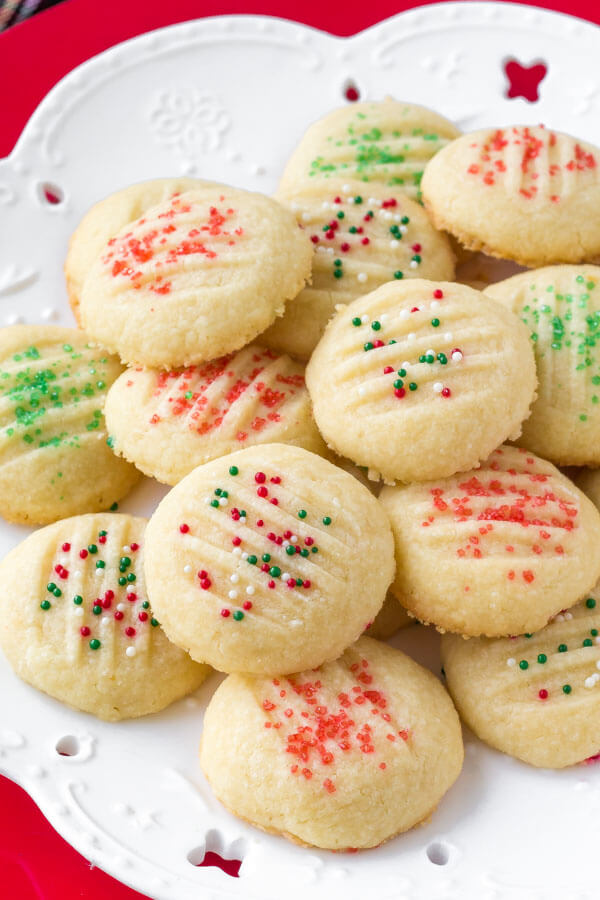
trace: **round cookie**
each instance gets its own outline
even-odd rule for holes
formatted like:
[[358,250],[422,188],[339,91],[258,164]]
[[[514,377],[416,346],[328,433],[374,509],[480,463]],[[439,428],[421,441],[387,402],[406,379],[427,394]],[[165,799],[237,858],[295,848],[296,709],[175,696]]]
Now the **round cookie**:
[[306,181],[323,182],[337,177],[351,179],[393,187],[415,200],[420,199],[420,184],[424,168],[429,159],[450,141],[458,137],[461,133],[451,122],[427,108],[387,98],[383,101],[355,103],[339,108],[311,125],[287,163],[280,185],[280,190],[287,191]]
[[246,446],[276,442],[291,443],[316,453],[326,453],[326,448],[314,421],[310,399],[304,383],[304,367],[286,356],[253,344],[233,354],[205,364],[172,371],[138,368],[126,370],[110,389],[106,405],[106,418],[112,447],[116,453],[125,457],[147,474],[169,484],[175,484],[197,466]]
[[386,640],[402,628],[414,623],[414,619],[409,615],[392,593],[388,590],[383,606],[371,624],[369,624],[365,630],[365,634],[372,638],[380,640]]
[[538,767],[562,768],[598,755],[600,747],[600,592],[597,588],[571,610],[558,615],[541,631],[516,638],[489,639],[478,638],[465,641],[458,636],[446,635],[442,638],[442,657],[449,690],[464,721],[480,738],[499,750]]
[[152,605],[170,639],[190,652],[192,657],[227,672],[282,674],[311,668],[336,657],[357,638],[381,608],[394,571],[393,541],[387,517],[377,500],[355,478],[308,451],[291,445],[273,444],[247,448],[196,468],[164,498],[148,525],[146,571]]
[[390,518],[395,539],[397,572],[392,592],[421,621],[434,624],[440,629],[468,635],[501,636],[536,631],[563,608],[573,606],[596,582],[600,575],[600,515],[589,499],[552,465],[523,449],[504,445],[496,450],[485,463],[473,471],[419,485],[384,487],[379,498]]
[[168,368],[198,363],[219,357],[247,344],[283,313],[285,301],[297,295],[310,275],[313,250],[307,235],[299,229],[292,213],[268,197],[208,182],[202,187],[183,193],[147,210],[141,218],[126,225],[111,239],[89,271],[81,292],[81,321],[90,334],[129,363]]
[[600,266],[555,266],[521,274],[489,286],[485,293],[508,306],[527,325],[535,355],[538,380],[537,398],[532,407],[530,417],[524,422],[519,444],[560,465],[600,465],[600,352],[596,352],[596,342],[600,340]]
[[43,524],[75,514],[105,509],[128,493],[140,477],[133,466],[114,455],[108,446],[103,411],[107,390],[123,370],[119,360],[96,345],[81,330],[45,325],[18,325],[0,329],[0,514],[11,522]]
[[16,674],[34,687],[65,703],[111,722],[156,712],[200,686],[210,669],[197,663],[167,640],[148,603],[143,571],[145,519],[106,513],[72,517],[34,532],[8,554],[0,564],[0,645]]
[[125,225],[138,219],[150,208],[169,200],[176,194],[202,186],[206,183],[194,178],[182,177],[156,179],[135,184],[114,193],[97,203],[87,212],[77,227],[70,240],[64,267],[68,297],[76,321],[80,324],[79,308],[81,291],[88,272],[110,239],[116,235]]
[[434,676],[401,652],[364,636],[337,660],[290,677],[271,678],[238,674],[229,676],[215,692],[205,714],[200,753],[200,764],[218,799],[234,814],[265,830],[281,834],[297,843],[335,850],[374,847],[423,821],[431,814],[460,773],[464,756],[460,722],[448,695]]
[[435,230],[423,208],[403,195],[398,189],[375,184],[365,185],[358,181],[332,181],[306,183],[279,194],[278,199],[292,209],[300,224],[309,235],[315,249],[311,283],[287,304],[283,317],[277,319],[261,338],[267,345],[304,359],[310,356],[338,304],[346,304],[390,281],[416,277],[450,281],[454,279],[454,257],[447,237]]
[[486,129],[462,136],[445,147],[427,165],[422,182],[424,202],[437,228],[449,231],[469,250],[483,250],[490,255],[513,260],[525,266],[536,267],[556,263],[576,263],[600,258],[600,185],[598,148],[565,134],[551,131],[541,126],[515,126],[502,129]]
[[318,427],[326,441],[335,451],[372,470],[371,477],[383,476],[386,481],[424,481],[472,468],[507,438],[517,438],[533,397],[536,383],[534,358],[525,326],[500,304],[461,284],[415,280],[387,284],[339,311],[328,326],[307,367],[306,378]]

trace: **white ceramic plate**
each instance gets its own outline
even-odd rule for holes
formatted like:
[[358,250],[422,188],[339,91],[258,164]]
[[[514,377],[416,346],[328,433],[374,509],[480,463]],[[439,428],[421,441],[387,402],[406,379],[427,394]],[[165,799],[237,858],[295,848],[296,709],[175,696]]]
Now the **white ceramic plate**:
[[[600,144],[599,29],[578,20],[517,5],[470,2],[430,6],[402,14],[350,39],[335,38],[290,22],[257,17],[214,18],[174,26],[121,44],[71,72],[44,100],[28,124],[12,156],[0,162],[0,324],[47,321],[72,324],[61,272],[69,236],[88,206],[107,194],[134,181],[169,174],[195,174],[266,192],[273,190],[284,162],[309,122],[341,103],[348,83],[353,81],[363,99],[393,96],[432,106],[465,128],[541,121]],[[234,898],[272,900],[307,898],[449,900],[453,897],[592,900],[598,896],[593,858],[600,823],[600,768],[580,766],[564,772],[537,771],[489,749],[468,736],[464,772],[429,823],[377,849],[359,854],[316,853],[259,832],[228,815],[213,798],[196,763],[203,709],[218,676],[192,697],[146,720],[109,725],[69,709],[19,682],[0,658],[0,770],[25,787],[60,833],[89,859],[123,881],[159,900]],[[511,56],[525,65],[543,59],[549,68],[537,103],[507,98],[503,64]],[[412,627],[394,642],[436,669],[438,665],[435,634]],[[148,479],[121,507],[126,511],[149,514],[164,491]],[[215,868],[197,868],[206,848],[243,861],[238,880]],[[25,536],[27,529],[0,524],[0,550],[2,554]],[[48,202],[48,190],[61,202]]]

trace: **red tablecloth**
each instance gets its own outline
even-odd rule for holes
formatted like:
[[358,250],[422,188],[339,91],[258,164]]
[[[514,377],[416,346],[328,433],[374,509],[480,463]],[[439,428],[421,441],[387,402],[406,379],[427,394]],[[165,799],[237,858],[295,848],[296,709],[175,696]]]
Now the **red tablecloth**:
[[[290,0],[264,0],[252,3],[247,0],[176,0],[170,3],[153,0],[131,0],[127,3],[103,2],[96,0],[69,0],[1,34],[0,35],[0,61],[3,83],[0,93],[0,157],[9,154],[28,118],[51,87],[75,66],[113,45],[141,33],[181,21],[219,14],[263,14],[292,19],[340,35],[350,35],[412,6],[425,5],[404,0],[379,0],[363,5],[307,0],[301,5]],[[23,791],[0,775],[0,896],[9,900],[107,900],[134,900],[143,896],[121,885],[98,869],[94,869],[55,832]],[[595,0],[548,0],[531,5],[567,12],[600,24],[600,7]]]

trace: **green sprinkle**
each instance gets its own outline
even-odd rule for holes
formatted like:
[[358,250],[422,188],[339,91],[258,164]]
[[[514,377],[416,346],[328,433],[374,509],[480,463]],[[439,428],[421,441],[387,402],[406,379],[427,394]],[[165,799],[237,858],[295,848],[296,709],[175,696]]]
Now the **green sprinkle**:
[[403,216],[401,220],[401,223],[405,225],[409,224],[410,220],[411,219],[407,216]]
[[521,660],[519,663],[519,667],[523,670],[524,670],[528,669],[529,663],[525,660]]
[[118,508],[118,504],[119,503],[115,502],[110,506],[110,511],[116,511]]
[[318,553],[318,547],[314,546],[311,548],[311,552],[315,554]]
[[55,583],[51,582],[49,583],[48,583],[46,588],[48,592],[53,593],[56,588],[57,587]]
[[381,323],[376,320],[371,323],[371,328],[375,331],[377,331],[381,329]]
[[266,553],[262,555],[262,561],[266,563],[268,563],[271,559],[271,555],[268,553]]
[[100,381],[97,382],[97,388],[101,390],[105,388],[105,382],[100,380]]
[[338,268],[335,268],[333,272],[334,277],[338,279],[342,277],[343,277],[343,273],[342,269]]
[[362,323],[361,324],[361,319],[358,317],[354,317],[352,320],[352,325],[356,327],[360,326]]
[[295,546],[290,544],[290,545],[286,547],[286,554],[290,556],[296,555],[295,554]]
[[429,364],[431,364],[435,361],[435,357],[431,354],[427,354],[425,358],[425,361]]
[[547,655],[542,653],[538,655],[537,659],[538,663],[542,664],[546,663],[547,659]]
[[583,645],[584,647],[588,647],[593,646],[593,642],[592,642],[591,638],[586,638],[585,640],[584,638]]
[[148,609],[150,605],[149,602],[150,601],[144,601],[142,604],[143,609]]
[[118,584],[121,586],[125,586],[127,583],[127,578],[123,576],[120,576],[118,579]]
[[304,581],[300,578],[296,578],[296,586],[302,586],[303,582]]
[[525,633],[525,635],[524,636],[529,639],[530,638],[533,636],[532,633]]
[[127,557],[128,556],[124,556],[120,558],[120,564],[121,564],[127,567],[131,565],[131,558]]
[[219,508],[220,505],[218,500],[216,499],[215,499],[210,502],[210,506],[214,508]]
[[218,489],[215,489],[214,494],[218,497],[220,497],[222,492],[220,488],[216,488]]
[[254,555],[248,555],[247,560],[248,564],[252,565],[256,565],[257,561],[257,557]]
[[337,267],[341,267],[342,265],[342,260],[338,258],[339,259],[334,260],[334,266]]
[[236,476],[239,472],[239,470],[237,466],[230,466],[229,469],[229,474],[232,476]]
[[441,352],[437,354],[437,358],[439,362],[443,365],[447,365],[447,358],[445,354]]
[[97,639],[94,638],[89,641],[89,645],[92,650],[96,650],[100,648],[101,646],[101,642]]
[[431,320],[431,324],[432,326],[437,328],[440,324],[440,320],[437,318],[435,318]]
[[50,601],[46,600],[41,601],[40,606],[42,610],[48,610],[52,607]]
[[159,626],[160,623],[159,622],[156,618],[152,617],[150,621],[152,626],[155,627]]
[[406,370],[403,368],[402,368],[398,370],[397,374],[402,378],[406,376]]
[[92,610],[93,614],[97,616],[101,614],[103,610],[102,606],[98,604],[95,604]]
[[594,637],[598,636],[598,629],[594,628],[593,627],[590,631],[590,634]]
[[362,196],[359,195],[354,197],[354,203],[358,205],[362,204],[363,200]]
[[269,569],[269,574],[273,577],[279,577],[281,574],[281,570],[278,566],[274,566]]
[[73,599],[74,604],[78,606],[82,605],[83,601],[83,599],[81,595],[76,595]]
[[558,652],[565,652],[569,649],[568,648],[566,644],[560,644],[558,647]]
[[370,342],[366,342],[364,345],[364,351],[368,351],[372,350],[374,345]]
[[402,379],[396,379],[393,383],[394,388],[398,389],[403,387],[404,383]]
[[241,621],[244,617],[244,613],[240,610],[236,610],[233,614],[233,618],[237,621]]
[[324,516],[326,517],[323,517],[322,521],[325,526],[329,526],[331,524],[332,520],[329,516]]
[[410,383],[409,384],[409,390],[413,391],[417,390],[418,385],[416,383],[412,382]]
[[394,278],[398,280],[402,279],[404,277],[404,273],[402,271],[398,270],[394,272]]
[[571,686],[568,684],[566,684],[562,686],[563,693],[568,694],[570,694],[572,690]]
[[101,569],[105,568],[105,561],[101,560],[97,560],[95,565],[97,569]]
[[60,588],[56,587],[55,587],[52,593],[57,598],[58,598],[62,596],[62,592]]
[[127,575],[127,579],[126,579],[128,583],[133,583],[137,581],[136,576],[134,573],[130,573]]
[[337,214],[337,218],[340,219],[346,218],[345,217],[345,213],[343,211],[339,211]]
[[63,346],[63,350],[66,352],[71,352],[73,351],[73,347],[69,344],[64,344]]
[[299,519],[305,519],[307,515],[307,511],[304,509],[300,509],[297,514]]
[[300,552],[300,555],[305,558],[308,557],[309,553],[308,549],[306,548],[302,548]]
[[588,598],[586,601],[586,607],[590,609],[593,609],[596,605],[596,600],[593,598]]
[[89,553],[92,554],[96,554],[98,551],[97,545],[93,544],[89,544],[87,548]]

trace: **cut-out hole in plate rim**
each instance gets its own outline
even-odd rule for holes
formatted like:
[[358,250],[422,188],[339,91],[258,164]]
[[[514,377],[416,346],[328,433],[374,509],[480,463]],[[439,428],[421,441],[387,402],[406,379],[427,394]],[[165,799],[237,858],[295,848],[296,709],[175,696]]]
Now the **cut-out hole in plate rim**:
[[191,850],[187,855],[188,860],[194,867],[215,867],[220,869],[226,874],[235,878],[239,877],[239,872],[242,861],[238,859],[226,859],[218,853],[210,850],[205,850],[202,845]]
[[548,65],[542,60],[535,60],[529,66],[525,66],[512,56],[504,60],[503,67],[508,83],[505,94],[507,98],[512,99],[521,97],[531,103],[539,102],[539,88],[548,71]]
[[72,757],[77,756],[80,750],[79,740],[74,735],[65,735],[56,742],[55,749],[57,754],[64,757]]
[[344,81],[342,88],[342,94],[347,101],[352,103],[359,101],[361,97],[361,93],[359,88],[354,80],[349,78]]
[[56,206],[61,205],[64,201],[65,197],[63,189],[57,184],[50,182],[40,182],[37,187],[37,193],[40,200],[44,205],[51,206]]
[[437,841],[428,845],[426,849],[426,855],[430,862],[438,866],[444,866],[448,864],[449,860],[449,849],[443,842]]

